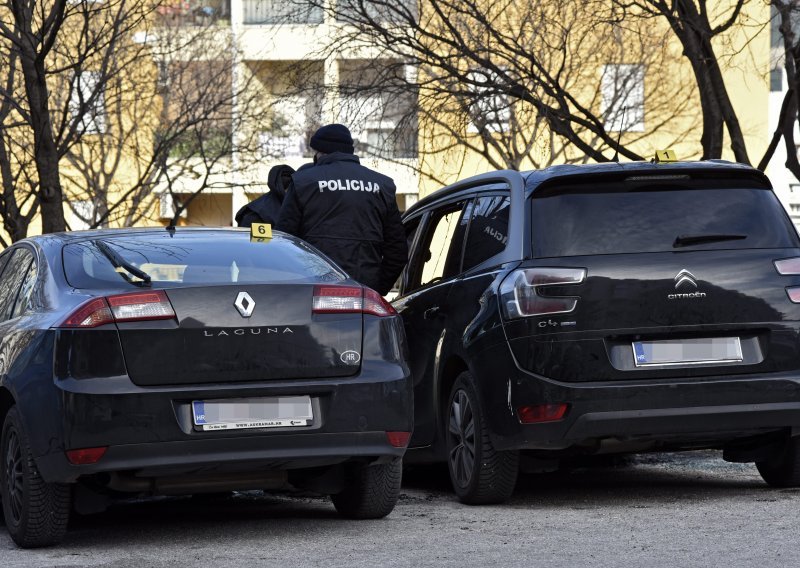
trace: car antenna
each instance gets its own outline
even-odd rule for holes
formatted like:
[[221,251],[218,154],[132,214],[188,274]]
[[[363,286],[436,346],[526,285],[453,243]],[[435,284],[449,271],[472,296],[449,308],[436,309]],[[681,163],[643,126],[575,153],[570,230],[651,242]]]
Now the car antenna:
[[611,160],[613,162],[619,163],[619,147],[621,139],[621,135],[625,124],[625,113],[627,109],[627,106],[623,106],[621,110],[622,110],[622,120],[620,125],[620,129],[618,133],[618,137],[614,155]]
[[176,230],[176,226],[172,223],[170,223],[166,228],[167,231],[170,235],[170,237],[174,237],[175,232]]

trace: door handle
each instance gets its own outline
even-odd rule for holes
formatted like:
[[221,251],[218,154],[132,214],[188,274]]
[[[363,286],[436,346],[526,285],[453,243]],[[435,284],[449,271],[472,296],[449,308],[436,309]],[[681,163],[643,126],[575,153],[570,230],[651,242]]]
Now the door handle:
[[436,316],[440,314],[440,307],[438,306],[432,306],[424,311],[423,314],[423,318],[426,319],[432,319],[436,317]]

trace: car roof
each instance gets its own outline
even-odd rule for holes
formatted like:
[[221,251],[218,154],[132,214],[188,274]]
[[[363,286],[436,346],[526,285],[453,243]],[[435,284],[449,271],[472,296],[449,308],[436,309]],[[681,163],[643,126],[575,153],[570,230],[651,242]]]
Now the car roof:
[[646,161],[555,165],[539,170],[519,171],[509,170],[499,170],[470,177],[430,193],[407,210],[405,216],[411,215],[430,204],[448,196],[468,190],[473,187],[495,182],[499,182],[511,176],[521,176],[527,195],[545,182],[560,178],[570,178],[574,181],[595,176],[603,177],[616,175],[625,176],[637,173],[646,174],[686,174],[692,172],[723,173],[729,176],[755,178],[768,188],[773,187],[764,173],[748,165],[721,160],[705,160],[703,161],[663,162],[658,163]]
[[229,227],[133,227],[129,228],[114,228],[86,230],[52,233],[28,237],[19,242],[32,242],[40,244],[68,244],[97,238],[154,234],[162,234],[167,231],[174,231],[174,234],[198,234],[231,233],[249,232],[249,228]]
[[716,173],[746,177],[755,176],[771,187],[767,178],[762,172],[748,165],[721,160],[706,160],[704,161],[667,162],[613,162],[593,164],[570,164],[553,166],[540,170],[534,170],[522,173],[525,180],[526,190],[531,191],[544,182],[555,178],[572,177],[587,177],[596,175],[617,174],[627,175],[632,174],[639,174],[650,175],[697,172]]

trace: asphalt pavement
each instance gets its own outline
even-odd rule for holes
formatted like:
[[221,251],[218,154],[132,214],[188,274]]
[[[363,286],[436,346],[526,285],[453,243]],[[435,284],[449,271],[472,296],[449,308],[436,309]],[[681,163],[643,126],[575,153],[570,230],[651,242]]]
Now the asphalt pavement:
[[756,566],[760,568],[796,566],[800,561],[800,489],[772,490],[762,482],[753,464],[726,464],[715,451],[641,456],[620,462],[593,464],[566,472],[522,476],[512,499],[503,506],[472,507],[459,504],[448,488],[446,472],[439,468],[422,468],[408,472],[400,502],[390,517],[379,521],[349,521],[338,518],[329,500],[309,495],[265,494],[258,492],[236,493],[224,498],[160,498],[117,504],[104,514],[73,518],[65,541],[60,546],[39,550],[17,550],[0,522],[0,568],[59,566],[168,567],[364,567],[386,566],[411,567],[443,566],[552,567],[611,566],[615,567]]

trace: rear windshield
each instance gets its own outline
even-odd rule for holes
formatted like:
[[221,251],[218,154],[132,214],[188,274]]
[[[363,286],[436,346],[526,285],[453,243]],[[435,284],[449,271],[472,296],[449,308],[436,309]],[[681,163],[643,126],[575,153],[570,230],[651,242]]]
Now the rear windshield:
[[709,249],[789,248],[799,246],[797,234],[774,193],[768,189],[668,187],[663,184],[646,186],[626,187],[626,181],[613,184],[581,185],[548,188],[538,194],[535,190],[531,199],[534,257],[549,257]]
[[82,289],[133,288],[142,283],[142,277],[113,261],[108,252],[149,276],[153,287],[176,287],[194,285],[281,283],[334,282],[344,280],[346,276],[311,249],[302,244],[277,235],[267,243],[250,242],[249,233],[244,231],[194,232],[177,230],[170,236],[170,232],[99,236],[95,239],[66,245],[62,250],[66,277],[71,286]]

